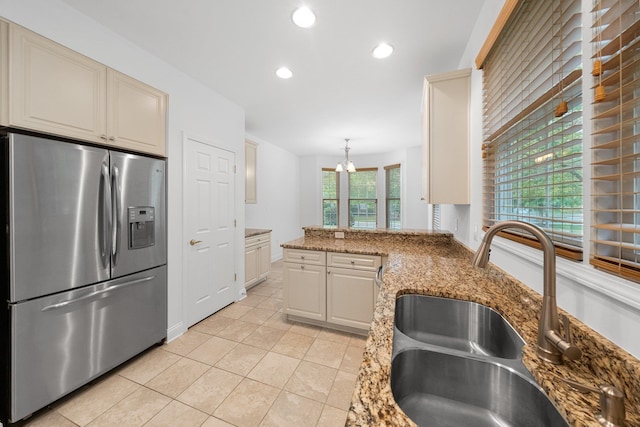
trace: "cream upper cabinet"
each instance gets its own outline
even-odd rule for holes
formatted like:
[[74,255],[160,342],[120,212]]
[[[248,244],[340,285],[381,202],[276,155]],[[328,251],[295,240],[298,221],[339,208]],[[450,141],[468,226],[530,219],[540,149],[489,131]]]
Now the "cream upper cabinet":
[[164,93],[63,46],[17,25],[9,23],[9,48],[9,114],[8,121],[11,126],[73,138],[161,156],[165,156],[167,95]]
[[430,204],[470,204],[469,118],[470,68],[452,72],[429,76],[425,78],[423,98],[423,143],[422,150],[423,162],[422,169],[423,199]]
[[257,203],[257,182],[256,177],[257,155],[257,144],[251,141],[247,140],[245,142],[245,204],[253,204]]
[[19,26],[11,24],[9,29],[10,37],[10,56],[9,60],[10,74],[10,122],[12,126],[96,142],[106,142],[106,67],[88,58]]
[[8,70],[8,29],[9,25],[7,21],[0,20],[0,126],[8,126],[9,120],[9,93]]
[[155,154],[161,156],[165,155],[167,95],[160,91],[135,79],[109,68],[107,72],[108,84],[108,111],[107,116],[108,132],[110,143],[123,148]]

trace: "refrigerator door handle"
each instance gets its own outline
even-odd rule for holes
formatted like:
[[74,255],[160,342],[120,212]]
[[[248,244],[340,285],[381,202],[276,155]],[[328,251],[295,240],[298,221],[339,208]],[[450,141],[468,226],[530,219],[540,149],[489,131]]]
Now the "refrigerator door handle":
[[111,214],[112,210],[112,202],[111,187],[109,177],[109,170],[107,165],[103,162],[101,169],[101,179],[100,183],[103,197],[103,205],[101,215],[101,222],[99,230],[100,254],[103,268],[107,268],[109,264],[111,245],[111,240],[112,218]]
[[99,295],[122,288],[136,284],[149,281],[155,279],[155,275],[150,276],[138,279],[115,285],[113,285],[101,290],[93,292],[84,296],[69,300],[47,306],[41,309],[42,312],[61,308],[79,302],[90,299]]
[[119,189],[119,184],[120,180],[119,175],[119,168],[114,163],[113,168],[112,182],[113,218],[112,250],[113,262],[112,266],[117,265],[120,253],[121,237],[120,238],[121,230],[121,216],[120,212],[121,208],[121,197]]

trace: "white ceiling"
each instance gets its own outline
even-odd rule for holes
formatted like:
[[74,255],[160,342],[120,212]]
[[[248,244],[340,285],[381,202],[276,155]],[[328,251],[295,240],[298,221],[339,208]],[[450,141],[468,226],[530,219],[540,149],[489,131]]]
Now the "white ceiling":
[[[419,145],[421,130],[420,108],[423,76],[456,69],[484,0],[126,0],[62,0],[68,4],[167,62],[244,108],[247,133],[300,155],[341,155],[345,138],[351,138],[352,155],[386,152],[395,149]],[[315,12],[317,19],[313,28],[300,29],[289,18],[302,1]],[[393,55],[385,60],[371,57],[372,49],[383,40],[395,47]],[[290,80],[282,80],[274,75],[276,68],[287,65],[295,74]]]

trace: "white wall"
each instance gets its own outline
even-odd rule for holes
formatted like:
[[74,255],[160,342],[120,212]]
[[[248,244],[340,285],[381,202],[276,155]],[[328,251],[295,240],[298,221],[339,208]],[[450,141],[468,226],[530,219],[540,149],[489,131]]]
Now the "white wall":
[[301,185],[298,178],[300,161],[299,157],[270,143],[248,134],[247,138],[257,144],[257,204],[245,204],[245,223],[247,228],[263,228],[272,230],[271,243],[271,253],[272,261],[282,258],[282,249],[279,244],[298,238],[302,236],[300,206]]
[[[585,248],[585,261],[579,264],[558,257],[557,304],[635,356],[640,357],[640,298],[640,285],[599,271],[591,267],[588,262],[590,248],[588,243]],[[472,67],[471,112],[471,206],[443,206],[443,223],[452,232],[457,219],[458,229],[455,233],[456,238],[472,249],[476,249],[482,236],[482,163],[480,147],[482,143],[482,72],[475,69],[474,60],[503,4],[502,0],[487,0],[476,24],[459,68]],[[542,256],[540,252],[496,237],[493,246],[491,261],[538,292],[542,293]],[[589,165],[589,150],[591,90],[588,77],[583,84],[585,152],[584,164]],[[583,58],[590,58],[590,16],[591,0],[583,0]],[[590,208],[589,185],[585,185],[584,210],[588,213]],[[589,235],[589,215],[585,215],[585,241]],[[588,165],[585,169],[585,183],[589,183],[590,171]]]
[[[401,216],[402,228],[424,229],[429,227],[427,212],[428,205],[420,200],[421,196],[421,146],[384,153],[358,156],[351,152],[349,156],[357,168],[378,168],[377,192],[378,202],[378,217],[377,226],[382,229],[386,226],[385,197],[385,175],[384,166],[396,164],[401,164],[401,199],[402,207]],[[335,156],[306,156],[301,158],[300,177],[301,186],[300,201],[301,205],[300,216],[302,226],[317,225],[322,225],[322,199],[321,172],[322,168],[333,168],[344,158],[339,153]],[[348,222],[348,178],[347,173],[341,173],[340,221],[340,227],[346,227]]]
[[[236,181],[238,192],[236,202],[237,230],[244,229],[244,113],[241,108],[167,64],[61,2],[57,0],[0,0],[0,16],[30,29],[115,69],[153,86],[169,94],[168,119],[168,307],[168,338],[172,339],[185,331],[183,297],[183,271],[182,252],[188,239],[182,233],[182,186],[183,174],[182,139],[184,134],[211,141],[223,148],[234,151],[239,168]],[[238,283],[244,283],[244,233],[239,230],[236,234],[236,266],[238,273]]]

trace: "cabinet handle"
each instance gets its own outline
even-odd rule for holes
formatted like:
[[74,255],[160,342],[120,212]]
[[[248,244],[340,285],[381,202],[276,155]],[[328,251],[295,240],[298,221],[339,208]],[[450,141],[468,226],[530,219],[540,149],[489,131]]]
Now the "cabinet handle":
[[115,141],[115,139],[112,135],[110,138],[109,136],[109,141]]
[[107,136],[105,135],[100,135],[100,137],[101,139],[106,140],[107,138]]

